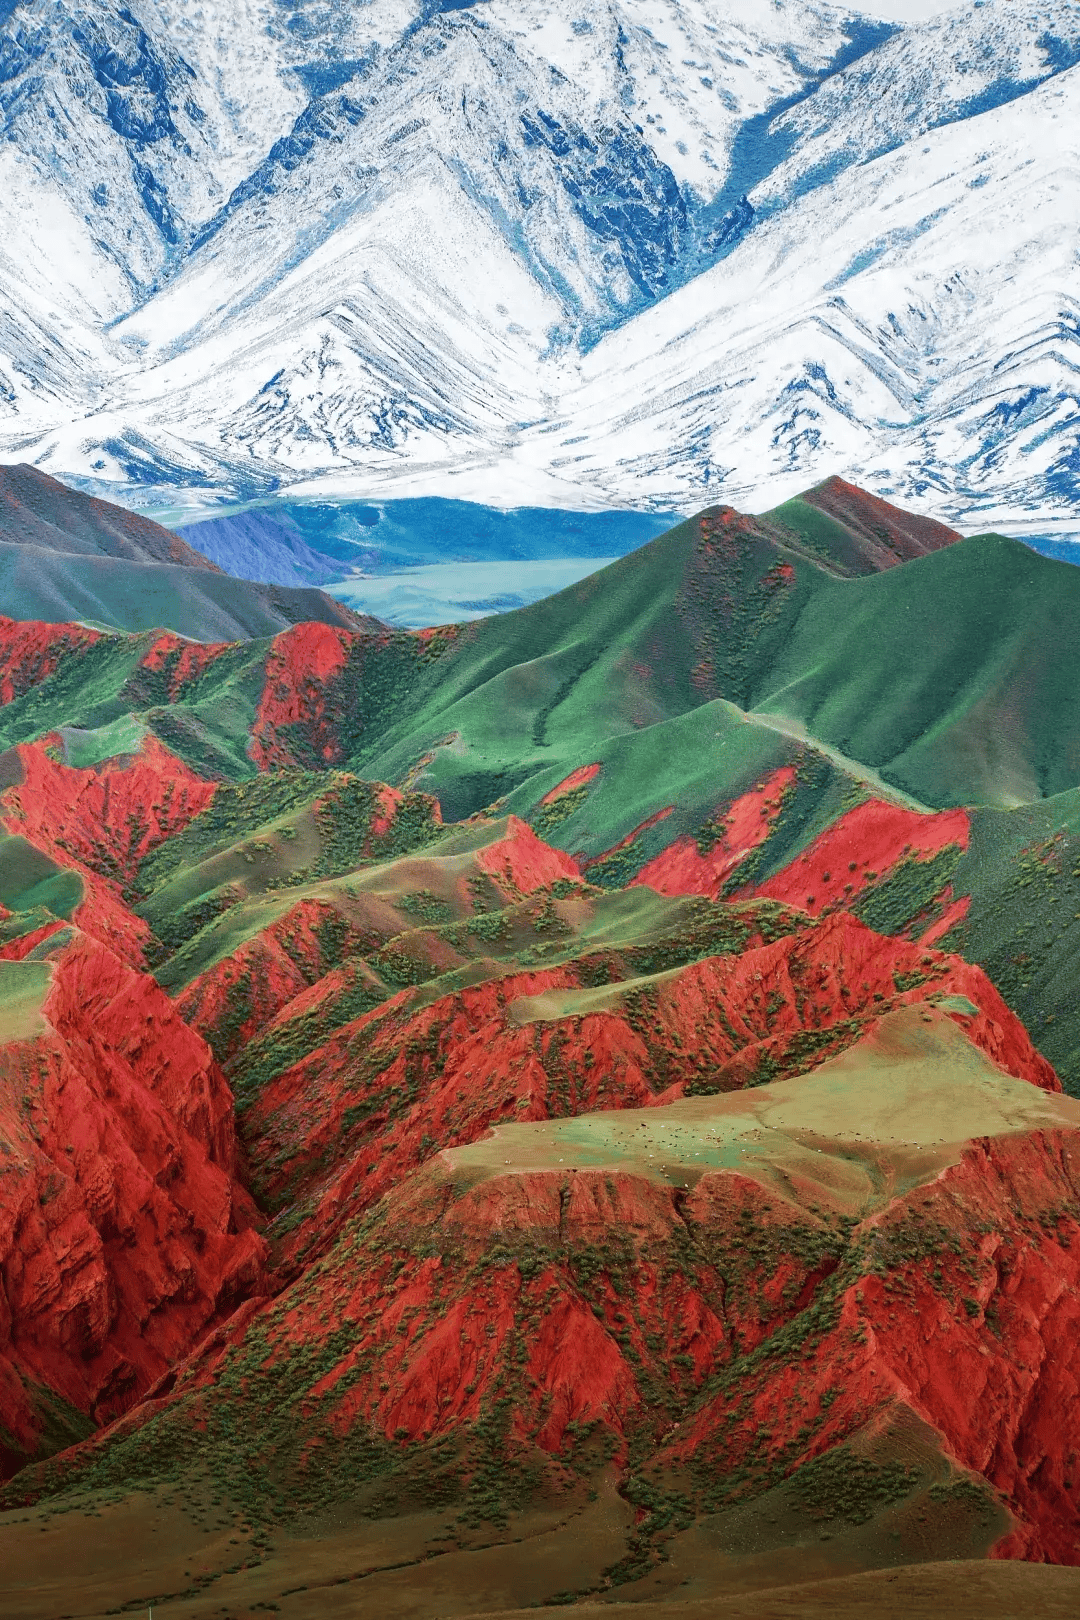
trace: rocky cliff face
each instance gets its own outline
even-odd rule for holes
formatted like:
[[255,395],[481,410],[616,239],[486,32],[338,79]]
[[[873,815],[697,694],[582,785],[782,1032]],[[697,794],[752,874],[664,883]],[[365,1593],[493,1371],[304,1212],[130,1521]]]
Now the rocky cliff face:
[[0,1364],[3,1368],[3,1427],[7,1466],[17,1465],[81,1416],[100,1423],[129,1408],[216,1319],[261,1286],[265,1249],[254,1207],[238,1179],[238,1153],[230,1090],[204,1042],[184,1024],[158,986],[78,929],[65,926],[34,945],[36,934],[2,948],[0,984],[9,1018],[3,1058],[0,1127],[3,1156],[0,1208]]

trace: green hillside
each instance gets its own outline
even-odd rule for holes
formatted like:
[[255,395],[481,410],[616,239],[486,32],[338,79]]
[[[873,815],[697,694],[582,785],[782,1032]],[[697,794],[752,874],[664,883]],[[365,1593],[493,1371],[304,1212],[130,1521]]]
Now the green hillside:
[[[815,513],[810,536],[787,544],[753,521],[709,512],[557,595],[519,611],[483,620],[434,645],[399,632],[360,642],[324,697],[339,764],[388,782],[408,781],[440,797],[447,820],[460,818],[503,799],[525,812],[575,767],[602,762],[583,849],[674,802],[692,815],[759,768],[796,757],[799,742],[822,749],[840,766],[931,808],[970,803],[1005,807],[1050,796],[1080,784],[1080,644],[1071,629],[1080,617],[1080,572],[1001,537],[978,536],[883,572],[845,578],[832,566]],[[111,639],[3,711],[3,740],[22,741],[58,724],[93,729],[134,711],[196,767],[236,778],[254,772],[247,741],[264,681],[267,646],[256,640],[218,660],[168,701],[155,680],[134,673],[136,643]],[[300,727],[287,741],[306,766]],[[215,587],[241,583],[201,573]],[[754,738],[737,730],[746,715]]]
[[197,641],[230,641],[274,634],[296,623],[313,620],[355,629],[371,623],[318,590],[257,584],[205,568],[103,555],[73,555],[31,545],[0,544],[0,606],[7,617],[52,623],[79,622],[131,632],[163,627]]
[[[717,698],[872,770],[885,786],[933,808],[961,804],[1011,805],[1052,795],[1080,783],[1080,642],[1071,628],[1080,620],[1080,572],[999,536],[979,536],[883,573],[845,579],[770,539],[753,537],[721,581],[714,560],[688,549],[686,525],[568,592],[503,619],[484,621],[438,687],[360,751],[357,763],[392,781],[428,752],[435,752],[418,781],[462,815],[507,792],[521,805],[527,780],[541,793],[618,737],[641,799],[683,800],[663,784],[706,769],[700,749],[707,725],[670,729],[673,721]],[[792,569],[791,581],[769,589],[778,564]],[[663,742],[649,732],[664,726]]]
[[1080,790],[1072,790],[1047,800],[1009,810],[981,809],[972,816],[970,848],[956,860],[951,876],[954,892],[971,896],[969,913],[940,943],[983,965],[1008,1004],[1016,1011],[1073,1095],[1080,1095],[1080,1011],[1075,990],[1080,978]]
[[928,804],[1018,804],[1062,792],[1080,780],[1080,570],[1037,555],[1015,540],[984,534],[887,573],[846,581],[823,580],[802,610],[783,649],[755,684],[751,707],[796,719],[813,735],[879,770],[884,778]]
[[[766,882],[850,808],[870,795],[917,809],[973,805],[971,845],[882,882],[864,915],[874,928],[908,930],[946,884],[971,904],[948,942],[985,966],[1072,1088],[1080,1087],[1080,1015],[1071,1014],[1073,967],[1080,962],[1080,893],[1073,895],[1075,792],[1080,786],[1080,646],[1070,629],[1080,613],[1080,572],[997,536],[972,537],[882,571],[856,573],[849,532],[807,500],[753,521],[715,508],[569,589],[528,608],[430,637],[394,631],[354,637],[346,662],[321,675],[316,644],[298,643],[297,668],[310,667],[301,716],[276,723],[272,739],[288,760],[310,771],[335,766],[437,796],[447,822],[487,809],[528,818],[546,840],[584,860],[591,882],[618,887],[680,838],[711,848],[719,810],[787,766],[793,774],[767,839],[731,881]],[[57,672],[0,710],[0,743],[28,740],[62,724],[72,762],[87,763],[132,714],[200,772],[241,782],[259,775],[250,739],[268,684],[270,643],[248,640],[208,662],[177,688],[143,662],[151,639],[114,636],[64,660]],[[546,806],[542,800],[576,771],[593,766],[587,780]]]

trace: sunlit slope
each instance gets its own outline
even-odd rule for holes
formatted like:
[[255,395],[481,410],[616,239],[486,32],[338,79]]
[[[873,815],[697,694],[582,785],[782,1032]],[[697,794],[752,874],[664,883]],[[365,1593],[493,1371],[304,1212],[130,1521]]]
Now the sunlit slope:
[[[847,771],[926,806],[1014,804],[1066,790],[1080,781],[1080,653],[1073,629],[1080,611],[1080,572],[1001,537],[980,536],[900,561],[891,541],[877,557],[852,528],[814,506],[812,493],[758,520],[714,507],[591,577],[528,608],[438,634],[317,634],[314,627],[202,661],[190,672],[172,652],[169,680],[121,680],[106,694],[98,662],[128,662],[123,642],[81,649],[86,679],[71,665],[7,708],[4,727],[10,743],[41,734],[42,720],[90,728],[151,708],[150,725],[193,765],[236,777],[265,764],[344,765],[370,778],[418,787],[439,797],[445,819],[457,819],[513,794],[512,808],[526,815],[572,771],[600,762],[616,746],[647,816],[679,800],[670,783],[709,769],[700,818],[743,778],[723,767],[706,722],[682,726],[685,717],[722,700],[712,732],[722,737],[740,717],[788,739],[754,742],[766,764],[807,742]],[[619,819],[612,808],[577,847],[598,855]],[[595,811],[609,792],[602,777],[592,795]],[[291,683],[288,700],[276,706],[282,678]],[[625,777],[610,792],[625,804]]]
[[721,1096],[691,1097],[643,1110],[619,1109],[538,1123],[501,1124],[486,1138],[444,1154],[440,1162],[450,1177],[471,1188],[486,1179],[545,1170],[625,1172],[688,1191],[708,1175],[726,1170],[755,1180],[766,1191],[818,1211],[823,1207],[863,1220],[960,1161],[967,1140],[1077,1127],[1080,1104],[1003,1073],[974,1045],[946,1012],[923,1005],[889,1013],[865,1039],[804,1075]]
[[[31,1492],[187,1477],[212,1480],[253,1541],[247,1564],[265,1570],[270,1533],[354,1503],[363,1521],[439,1508],[439,1524],[416,1525],[415,1544],[447,1550],[522,1537],[515,1514],[559,1500],[570,1510],[579,1479],[600,1490],[612,1464],[637,1518],[602,1569],[576,1578],[578,1596],[618,1587],[624,1600],[643,1596],[670,1560],[702,1596],[714,1592],[717,1542],[741,1562],[763,1551],[794,1580],[812,1548],[825,1568],[872,1568],[906,1559],[1026,1556],[1068,1562],[1074,1547],[1056,1504],[1069,1441],[1026,1349],[1032,1310],[1040,1314],[1046,1354],[1070,1377],[1076,1264],[1066,1156],[1075,1141],[1077,1105],[1008,1075],[975,1050],[944,1009],[908,1006],[877,1020],[844,1055],[805,1075],[732,1096],[632,1104],[507,1124],[466,1144],[442,1121],[425,1162],[359,1218],[346,1219],[277,1296],[205,1340],[158,1402],[62,1461],[52,1476],[28,1471],[10,1489]],[[959,1379],[982,1392],[977,1401],[955,1399]],[[1022,1290],[998,1269],[1016,1267],[1024,1251]],[[1025,1466],[1037,1432],[1045,1468]],[[420,1088],[441,1082],[426,1065]]]
[[[940,1558],[1076,1560],[1074,1447],[1062,1414],[1078,1376],[1077,1108],[983,970],[952,953],[964,932],[1031,984],[1053,966],[1051,928],[1080,906],[1071,830],[1079,789],[1021,808],[927,809],[788,715],[753,713],[757,684],[790,655],[821,600],[913,575],[965,546],[863,569],[857,530],[807,501],[784,527],[719,509],[545,612],[553,646],[596,655],[561,703],[527,689],[544,647],[532,617],[424,635],[354,634],[315,624],[240,647],[5,622],[0,680],[10,735],[36,728],[41,740],[0,754],[0,953],[7,982],[7,1090],[0,1130],[18,1155],[18,1204],[34,1217],[7,1233],[12,1378],[3,1401],[0,1510],[172,1497],[179,1573],[108,1592],[165,1608],[292,1603],[345,1523],[368,1599],[421,1572],[478,1591],[476,1554],[514,1566],[498,1603],[697,1593]],[[484,737],[490,760],[520,760],[524,809],[447,825],[424,772],[461,763]],[[458,718],[387,784],[346,766],[399,728],[437,725],[443,686]],[[72,1327],[89,1278],[103,1300],[115,1280],[122,1307],[80,1340]],[[554,1519],[572,1527],[574,1555],[529,1563]],[[1060,961],[1048,1028],[1068,1032],[1073,996]],[[89,1254],[89,1270],[58,1262],[54,1292],[35,1285],[51,1255]],[[624,711],[652,696],[663,718],[636,724]],[[229,1541],[201,1541],[210,1509]],[[184,760],[225,764],[208,780]],[[99,1198],[107,1170],[121,1202]]]
[[1007,805],[1061,791],[1080,780],[1080,573],[1002,537],[979,536],[879,573],[846,578],[757,531],[746,535],[719,516],[727,556],[713,548],[713,513],[703,515],[693,542],[686,525],[578,587],[524,612],[482,625],[449,682],[418,712],[382,737],[373,773],[392,780],[423,753],[436,751],[420,777],[426,790],[452,793],[458,814],[479,806],[501,779],[504,792],[547,761],[584,765],[604,737],[646,731],[717,697],[869,767],[894,788],[931,807],[977,803]]

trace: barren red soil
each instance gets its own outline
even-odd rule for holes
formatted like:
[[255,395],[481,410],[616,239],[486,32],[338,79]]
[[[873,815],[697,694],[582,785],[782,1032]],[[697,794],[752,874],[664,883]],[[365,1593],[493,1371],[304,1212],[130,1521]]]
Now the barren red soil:
[[[880,1599],[898,1569],[968,1566],[988,1593],[995,1564],[1080,1564],[1080,1103],[1040,1048],[1061,1009],[1060,983],[1028,1028],[1014,1010],[1051,948],[1035,931],[1071,905],[1070,822],[1043,834],[1029,805],[989,826],[979,805],[937,809],[738,695],[823,579],[844,592],[953,544],[957,536],[833,480],[760,520],[713,507],[668,547],[682,571],[667,616],[646,613],[628,567],[574,589],[597,617],[624,588],[639,622],[609,650],[565,603],[549,607],[559,646],[508,647],[478,627],[412,635],[301,624],[262,644],[202,645],[151,630],[136,639],[0,619],[0,706],[15,716],[0,785],[0,1545],[24,1523],[79,1570],[69,1614],[151,1603],[177,1616],[371,1610],[418,1617],[568,1603],[657,1612],[832,1576],[837,1614]],[[972,961],[964,928],[988,915],[975,858],[1006,871],[1021,931]],[[163,1538],[120,1575],[77,1544],[82,1513],[103,1513],[103,1545]],[[14,1558],[25,1620],[59,1612],[56,1581]],[[689,754],[729,747],[727,777],[664,753],[670,736]],[[926,1589],[963,1614],[962,1582],[927,1577]],[[45,698],[87,686],[79,710],[51,719]],[[387,783],[346,768],[374,758],[384,732]],[[438,708],[446,659],[456,697]],[[1049,1605],[1068,1588],[1028,1585]]]
[[231,1093],[210,1052],[148,976],[135,972],[94,939],[70,928],[35,962],[0,968],[5,993],[33,971],[43,984],[36,1030],[7,1041],[4,1051],[0,1129],[5,1152],[0,1222],[0,1361],[6,1458],[34,1452],[51,1397],[101,1423],[136,1402],[214,1319],[261,1285],[265,1244],[253,1229],[258,1215],[240,1181]]

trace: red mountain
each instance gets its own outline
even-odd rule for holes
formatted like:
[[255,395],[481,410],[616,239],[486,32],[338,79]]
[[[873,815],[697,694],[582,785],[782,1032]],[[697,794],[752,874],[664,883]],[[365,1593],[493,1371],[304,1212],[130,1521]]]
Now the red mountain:
[[[576,640],[548,654],[538,634],[566,602],[480,630],[408,634],[305,625],[262,643],[214,644],[9,622],[3,632],[0,887],[0,1567],[16,1571],[18,1614],[55,1617],[62,1566],[70,1613],[153,1605],[180,1614],[320,1613],[327,1602],[426,1616],[616,1599],[675,1616],[683,1603],[828,1578],[841,1604],[912,1567],[956,1614],[985,1612],[1015,1579],[1035,1613],[1072,1601],[1080,1558],[1080,1270],[1080,1107],[1041,1048],[1069,1013],[1065,990],[1028,1032],[1016,992],[1050,960],[1044,918],[1067,947],[1071,867],[1068,792],[1044,811],[920,802],[824,740],[796,736],[723,695],[681,710],[654,622],[616,645],[588,616],[616,611],[587,581],[570,605],[607,660],[603,686],[558,729],[586,668]],[[712,514],[683,536],[685,597],[704,626],[709,588],[741,651],[716,641],[710,683],[777,633],[789,589],[813,602],[815,569],[846,591],[963,553],[951,535],[832,481],[802,502],[844,532],[827,567],[812,519],[787,543],[785,508],[758,520]],[[999,944],[964,953],[993,896],[1027,943],[1011,979]],[[619,564],[615,606],[647,615],[652,585]],[[349,767],[375,755],[396,765],[391,785]],[[774,581],[757,601],[748,556]],[[703,641],[684,653],[690,692]]]

